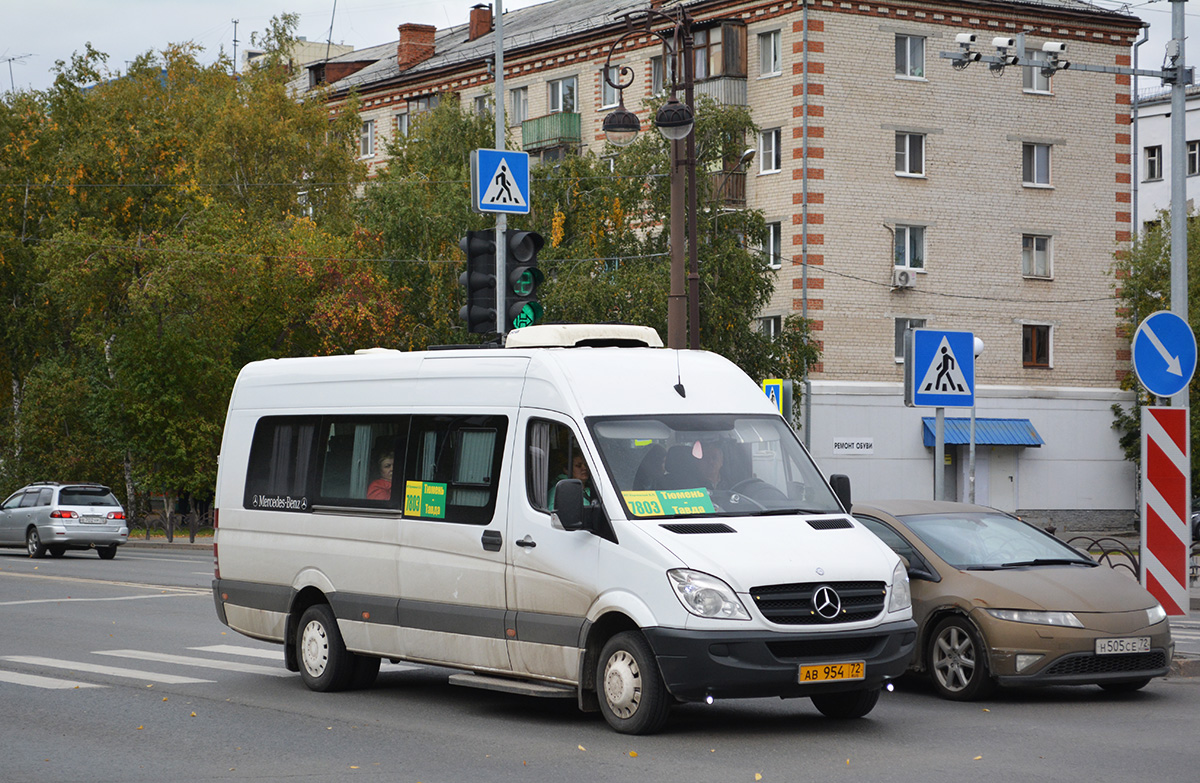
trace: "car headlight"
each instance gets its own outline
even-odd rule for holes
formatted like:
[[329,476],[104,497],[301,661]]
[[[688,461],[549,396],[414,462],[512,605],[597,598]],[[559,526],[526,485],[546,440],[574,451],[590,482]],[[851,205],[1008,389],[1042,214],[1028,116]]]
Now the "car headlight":
[[704,573],[688,569],[673,569],[667,572],[668,578],[677,596],[685,608],[691,613],[700,617],[722,619],[750,620],[749,614],[732,589],[720,579]]
[[1160,604],[1154,604],[1156,605],[1147,611],[1149,625],[1154,625],[1166,619],[1167,614]]
[[1013,622],[1039,624],[1053,626],[1083,628],[1082,622],[1071,612],[1000,609],[985,609],[987,613],[997,619]]
[[888,612],[900,611],[911,607],[911,594],[909,577],[903,561],[897,563],[893,573],[892,582],[892,590],[889,600]]

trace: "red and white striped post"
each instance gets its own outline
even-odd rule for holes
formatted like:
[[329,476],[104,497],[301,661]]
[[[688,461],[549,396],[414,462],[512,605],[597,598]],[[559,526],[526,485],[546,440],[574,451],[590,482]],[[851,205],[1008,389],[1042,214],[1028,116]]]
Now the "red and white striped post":
[[1190,533],[1187,515],[1190,496],[1190,451],[1189,410],[1185,407],[1143,407],[1141,424],[1142,482],[1141,517],[1141,582],[1171,616],[1186,616],[1189,610],[1188,562]]

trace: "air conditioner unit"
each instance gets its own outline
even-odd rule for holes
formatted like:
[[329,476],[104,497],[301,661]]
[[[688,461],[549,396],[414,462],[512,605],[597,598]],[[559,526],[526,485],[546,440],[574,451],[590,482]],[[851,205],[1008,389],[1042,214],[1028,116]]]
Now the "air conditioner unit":
[[916,275],[913,270],[906,268],[893,268],[892,286],[895,288],[908,288],[915,287],[916,281]]

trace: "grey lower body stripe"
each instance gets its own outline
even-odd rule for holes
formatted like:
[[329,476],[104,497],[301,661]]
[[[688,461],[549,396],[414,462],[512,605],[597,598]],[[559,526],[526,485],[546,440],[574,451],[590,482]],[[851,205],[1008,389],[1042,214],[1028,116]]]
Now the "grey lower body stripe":
[[[327,595],[336,618],[347,620],[449,633],[569,647],[581,647],[586,618],[543,613],[515,612],[503,609],[404,599],[379,595],[337,592]],[[219,607],[225,603],[249,608],[284,613],[290,610],[295,594],[291,587],[230,580],[216,580],[213,585]],[[509,637],[506,631],[511,628],[516,630],[516,637]],[[226,602],[221,599],[221,593],[230,595]]]

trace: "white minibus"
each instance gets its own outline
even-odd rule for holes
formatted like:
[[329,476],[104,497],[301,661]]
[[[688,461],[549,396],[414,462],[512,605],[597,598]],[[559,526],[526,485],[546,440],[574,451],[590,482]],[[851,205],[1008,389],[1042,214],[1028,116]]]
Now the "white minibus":
[[755,383],[729,361],[708,352],[664,349],[655,331],[641,327],[535,326],[510,332],[505,347],[403,352],[375,349],[353,355],[259,361],[242,369],[231,396],[219,462],[214,592],[219,619],[240,634],[283,644],[285,665],[316,691],[369,687],[383,660],[420,662],[458,669],[451,683],[539,696],[572,698],[625,734],[662,729],[672,703],[746,697],[808,697],[827,717],[858,718],[873,709],[883,685],[906,670],[916,637],[905,564],[849,514],[849,480],[826,481],[788,424]]

